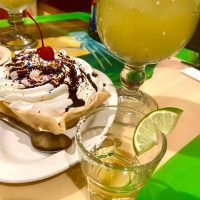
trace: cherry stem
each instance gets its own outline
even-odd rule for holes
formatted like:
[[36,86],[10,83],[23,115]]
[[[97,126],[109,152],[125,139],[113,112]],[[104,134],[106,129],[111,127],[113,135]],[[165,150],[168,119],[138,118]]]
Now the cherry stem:
[[37,22],[36,21],[31,15],[28,11],[25,11],[26,15],[34,21],[39,30],[40,35],[41,37],[42,43],[42,47],[44,47],[44,44],[42,32]]

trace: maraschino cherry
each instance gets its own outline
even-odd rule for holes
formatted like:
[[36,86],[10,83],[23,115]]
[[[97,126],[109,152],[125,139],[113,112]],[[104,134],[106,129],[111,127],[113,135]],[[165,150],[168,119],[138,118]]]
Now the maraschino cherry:
[[31,15],[28,11],[26,11],[26,15],[33,20],[39,30],[41,38],[42,43],[42,47],[38,48],[37,51],[38,55],[43,59],[49,61],[51,61],[55,59],[54,57],[54,53],[53,49],[49,46],[46,46],[45,48],[44,44],[42,32],[40,28],[38,23],[36,21]]

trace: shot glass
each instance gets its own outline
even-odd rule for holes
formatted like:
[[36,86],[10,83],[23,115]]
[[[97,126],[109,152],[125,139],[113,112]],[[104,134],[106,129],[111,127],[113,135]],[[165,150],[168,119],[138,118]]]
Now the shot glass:
[[138,156],[134,150],[133,143],[133,138],[134,130],[138,123],[144,116],[144,114],[135,110],[126,107],[118,106],[103,106],[87,114],[82,118],[80,120],[77,126],[76,143],[79,154],[81,167],[84,174],[87,180],[89,196],[89,200],[134,200],[140,190],[145,184],[151,176],[166,152],[167,146],[167,141],[165,135],[158,133],[158,143],[148,151]]

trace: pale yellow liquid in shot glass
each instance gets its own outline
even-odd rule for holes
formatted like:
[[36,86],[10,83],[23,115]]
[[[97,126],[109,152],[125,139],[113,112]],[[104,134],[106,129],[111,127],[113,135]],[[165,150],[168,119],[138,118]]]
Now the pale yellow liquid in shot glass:
[[[106,167],[102,165],[97,165],[92,163],[85,163],[84,166],[87,170],[89,174],[88,178],[89,177],[94,177],[88,179],[88,187],[90,195],[90,200],[97,200],[95,199],[104,200],[113,200],[117,199],[126,200],[132,200],[136,197],[139,190],[143,187],[144,183],[153,172],[154,166],[152,169],[140,171],[142,167],[137,171],[128,169],[136,166],[140,166],[147,163],[155,158],[158,152],[158,149],[161,149],[161,144],[157,145],[146,153],[140,156],[136,156],[133,146],[132,137],[135,127],[130,125],[131,126],[124,126],[119,123],[114,123],[110,132],[106,134],[109,135],[99,147],[91,150],[91,153],[97,158],[113,167]],[[121,170],[117,169],[122,166]],[[98,126],[97,129],[101,129]],[[115,135],[121,135],[118,137]]]
[[[88,179],[88,188],[91,194],[90,198],[91,200],[96,199],[118,199],[123,199],[131,200],[136,197],[137,193],[133,188],[138,187],[138,180],[136,179],[135,172],[131,171],[121,170],[103,167],[102,165],[94,165],[88,164],[88,170],[92,177],[96,177],[95,179],[105,187],[103,189],[99,186],[97,182],[93,182],[92,179]],[[107,137],[105,141],[101,145],[98,149],[92,150],[93,154],[102,161],[116,167],[121,167],[125,168],[127,167],[131,167],[140,163],[136,158],[132,143],[132,138],[130,137],[133,133],[135,127],[129,126],[131,127],[125,127],[119,124],[115,123],[112,128],[111,132],[109,133],[110,137]],[[120,135],[124,137],[123,142],[118,138],[112,137],[117,133],[120,132],[122,133]],[[121,192],[112,191],[112,188],[117,188]]]
[[104,44],[108,47],[110,51],[127,62],[128,64],[156,62],[164,59],[178,52],[191,38],[199,19],[199,12],[200,0],[98,0],[97,5],[97,26],[99,34]]

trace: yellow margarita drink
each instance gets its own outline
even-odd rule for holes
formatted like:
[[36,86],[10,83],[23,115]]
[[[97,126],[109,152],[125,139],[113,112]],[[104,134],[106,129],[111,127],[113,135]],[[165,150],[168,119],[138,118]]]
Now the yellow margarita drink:
[[199,14],[200,0],[98,0],[97,7],[97,26],[99,34],[104,44],[108,47],[110,51],[130,64],[139,63],[144,63],[157,62],[177,53],[189,40],[192,36],[198,22]]
[[29,6],[27,5],[29,5],[35,0],[0,0],[0,5],[1,5],[7,10],[23,10]]

